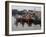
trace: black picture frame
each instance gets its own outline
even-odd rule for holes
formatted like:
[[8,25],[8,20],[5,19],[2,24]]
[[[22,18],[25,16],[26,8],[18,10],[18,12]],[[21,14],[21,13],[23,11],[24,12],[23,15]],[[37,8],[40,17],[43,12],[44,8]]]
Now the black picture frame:
[[[5,34],[6,36],[14,36],[23,35],[27,35],[38,34],[45,34],[45,3],[41,3],[33,2],[26,2],[14,1],[5,1]],[[12,34],[10,35],[9,32],[9,3],[22,3],[33,4],[40,4],[44,5],[44,32],[40,33],[33,33],[21,34]]]

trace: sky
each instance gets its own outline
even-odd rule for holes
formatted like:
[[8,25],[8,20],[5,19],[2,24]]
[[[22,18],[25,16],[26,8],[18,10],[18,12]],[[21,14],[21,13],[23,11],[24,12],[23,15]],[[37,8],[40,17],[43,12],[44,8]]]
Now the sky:
[[12,5],[12,9],[16,9],[20,11],[26,9],[27,11],[30,10],[41,11],[41,7],[31,6],[20,6]]

